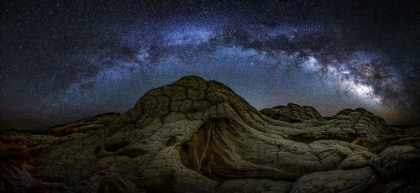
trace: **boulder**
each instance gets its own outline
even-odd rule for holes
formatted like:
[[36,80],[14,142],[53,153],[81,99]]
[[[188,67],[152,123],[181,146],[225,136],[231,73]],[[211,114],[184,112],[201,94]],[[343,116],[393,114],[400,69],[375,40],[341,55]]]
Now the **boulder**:
[[390,146],[377,155],[370,160],[372,165],[381,177],[388,179],[394,179],[399,177],[403,177],[409,175],[420,173],[420,150],[412,146]]

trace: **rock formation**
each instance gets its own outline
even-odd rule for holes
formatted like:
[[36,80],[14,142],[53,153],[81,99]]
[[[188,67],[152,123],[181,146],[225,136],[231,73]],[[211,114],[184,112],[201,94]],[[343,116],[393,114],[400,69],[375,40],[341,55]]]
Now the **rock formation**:
[[70,124],[64,125],[58,125],[51,128],[47,130],[47,135],[57,136],[58,137],[65,136],[76,133],[85,133],[90,131],[94,131],[105,126],[117,118],[120,114],[118,113],[106,113],[90,118],[83,119]]
[[[2,185],[1,190],[9,191],[92,192],[321,192],[420,191],[420,131],[414,128],[409,135],[398,129],[391,127],[382,119],[363,109],[347,109],[330,118],[324,118],[313,108],[290,104],[286,107],[279,107],[258,111],[224,85],[215,81],[206,81],[199,77],[191,76],[183,78],[172,84],[151,90],[142,97],[133,108],[122,114],[100,119],[89,119],[66,126],[57,127],[49,131],[47,135],[25,137],[32,142],[30,146],[18,142],[19,136],[10,134],[1,135]],[[19,152],[32,152],[13,158],[11,147],[19,146]],[[387,145],[388,140],[393,141],[392,147]]]
[[274,119],[292,123],[295,122],[316,121],[326,121],[326,119],[321,116],[318,111],[312,107],[306,106],[300,107],[302,106],[297,105],[297,104],[290,103],[286,106],[277,106],[273,108],[266,108],[261,110],[261,114],[262,113],[267,116]]

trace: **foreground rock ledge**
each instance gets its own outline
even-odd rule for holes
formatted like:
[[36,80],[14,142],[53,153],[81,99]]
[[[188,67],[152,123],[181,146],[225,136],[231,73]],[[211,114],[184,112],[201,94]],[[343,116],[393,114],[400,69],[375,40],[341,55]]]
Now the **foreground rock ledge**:
[[[63,192],[351,192],[384,191],[394,192],[403,191],[420,191],[420,156],[419,129],[411,129],[409,136],[402,131],[391,127],[382,119],[363,109],[346,109],[329,118],[322,117],[311,107],[303,107],[294,104],[258,111],[224,85],[215,81],[204,81],[201,77],[190,76],[183,78],[172,84],[151,90],[142,97],[132,109],[121,115],[111,114],[83,120],[70,126],[55,127],[45,135],[32,135],[15,132],[6,133],[1,136],[0,156],[2,164],[2,185],[0,192],[38,191]],[[386,139],[392,139],[393,146],[388,147]]]

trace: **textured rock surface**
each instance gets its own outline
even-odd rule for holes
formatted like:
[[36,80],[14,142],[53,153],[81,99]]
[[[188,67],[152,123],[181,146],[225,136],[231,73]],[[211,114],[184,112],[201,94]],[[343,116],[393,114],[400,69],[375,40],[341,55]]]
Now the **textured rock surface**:
[[[147,93],[136,103],[135,107],[120,115],[84,120],[62,127],[50,130],[50,135],[38,136],[2,135],[1,140],[0,157],[3,165],[2,180],[7,182],[9,191],[18,191],[17,187],[30,190],[41,188],[62,192],[205,192],[248,191],[251,183],[257,192],[274,191],[287,193],[294,182],[292,191],[304,191],[298,184],[309,182],[307,188],[317,190],[322,187],[331,192],[366,191],[377,183],[382,184],[403,178],[409,182],[402,188],[415,187],[415,173],[405,173],[409,176],[394,175],[399,169],[388,169],[398,165],[384,165],[384,161],[401,159],[388,152],[372,151],[373,145],[382,144],[386,149],[384,138],[391,139],[395,129],[389,126],[380,118],[363,109],[345,110],[330,118],[323,118],[313,108],[291,105],[273,113],[287,112],[282,117],[291,117],[292,121],[275,120],[258,111],[227,87],[215,81],[205,81],[201,78],[192,76],[183,78],[173,84],[154,89]],[[397,148],[404,149],[402,156],[409,155],[403,163],[413,163],[417,158],[417,141],[411,139],[409,144],[399,142]],[[20,157],[10,159],[12,150],[16,146],[20,147],[19,152],[32,152]],[[386,178],[386,182],[378,182],[377,175]],[[415,163],[402,170],[418,168]],[[313,178],[318,184],[309,183]],[[20,144],[20,138],[28,140]]]
[[387,147],[391,146],[392,145],[408,145],[416,147],[418,149],[420,149],[420,126],[405,126],[404,129],[397,129],[397,131],[384,136],[384,137],[380,139],[378,143],[373,146],[370,147],[370,151],[378,153],[382,151]]
[[[267,108],[261,110],[261,113],[271,118],[292,123],[305,123],[306,127],[302,129],[303,133],[296,137],[298,141],[300,138],[314,140],[335,138],[364,146],[378,143],[380,139],[389,134],[394,130],[381,118],[372,114],[364,109],[360,108],[354,110],[350,109],[346,109],[341,111],[334,116],[327,118],[323,118],[314,108],[306,106],[302,107],[298,105],[289,103],[287,106],[279,106],[271,109]],[[320,128],[314,130],[313,127]]]
[[286,106],[279,106],[272,108],[265,108],[261,110],[261,113],[273,119],[289,122],[302,122],[314,120],[319,121],[325,122],[327,120],[321,116],[317,110],[312,107],[306,106],[300,107],[302,106],[300,106],[296,104],[290,103]]
[[271,108],[266,108],[261,110],[261,113],[273,119],[289,122],[291,123],[296,122],[303,122],[312,120],[321,121],[326,121],[326,119],[319,114],[317,110],[312,107],[306,106],[300,107],[302,106],[300,106],[296,104],[290,103],[286,105],[288,106],[279,106],[269,109]]
[[381,176],[388,179],[400,176],[405,176],[413,174],[420,174],[420,150],[412,146],[392,146],[387,148],[377,155],[372,159],[372,164],[373,166]]
[[290,193],[322,193],[336,192],[347,193],[355,193],[362,192],[368,189],[377,183],[378,178],[374,172],[370,167],[365,167],[360,169],[348,170],[337,170],[325,172],[318,172],[306,175],[301,178],[294,183]]
[[247,179],[243,180],[231,180],[223,182],[217,189],[217,193],[252,193],[256,192],[275,193],[288,193],[292,187],[292,183],[290,182],[280,181],[266,180]]
[[105,126],[117,118],[120,114],[118,113],[108,113],[100,115],[99,115],[95,117],[89,118],[84,119],[67,125],[61,125],[55,126],[47,130],[46,134],[49,135],[61,137],[61,136],[65,136],[70,135],[76,133],[84,133],[89,131],[93,131],[100,128]]

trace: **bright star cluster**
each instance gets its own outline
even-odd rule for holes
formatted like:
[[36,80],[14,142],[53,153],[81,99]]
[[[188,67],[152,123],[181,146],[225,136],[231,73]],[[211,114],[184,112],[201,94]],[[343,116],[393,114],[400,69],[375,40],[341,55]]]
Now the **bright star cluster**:
[[98,3],[81,1],[69,2],[62,1],[37,3],[32,1],[6,2],[1,3],[0,80],[0,113],[1,128],[44,129],[56,124],[62,124],[108,112],[124,112],[133,107],[136,101],[150,89],[171,83],[186,75],[196,75],[208,80],[216,80],[230,87],[257,109],[292,103],[313,106],[324,116],[331,116],[345,108],[364,108],[385,119],[389,124],[420,124],[420,39],[419,4],[407,2],[321,1],[197,1],[177,0],[173,1],[113,1]]

